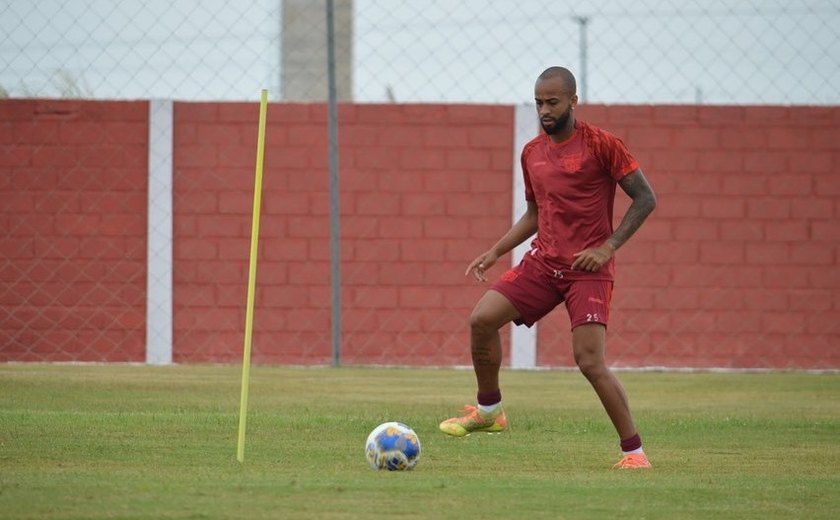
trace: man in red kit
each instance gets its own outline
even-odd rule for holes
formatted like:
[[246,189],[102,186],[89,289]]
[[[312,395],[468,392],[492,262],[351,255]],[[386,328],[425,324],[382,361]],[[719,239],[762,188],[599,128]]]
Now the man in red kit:
[[[486,281],[486,272],[499,258],[536,233],[530,250],[519,264],[502,275],[477,303],[470,318],[471,354],[478,387],[477,407],[466,406],[465,415],[443,421],[439,427],[444,433],[460,437],[475,432],[500,432],[507,428],[499,382],[502,353],[499,329],[510,321],[531,326],[563,301],[570,316],[574,359],[581,371],[593,387],[617,431],[623,457],[614,467],[631,469],[651,467],[634,424],[623,387],[605,363],[605,344],[614,274],[614,254],[636,231],[656,206],[655,195],[635,160],[623,142],[610,133],[575,119],[574,109],[578,102],[575,77],[566,68],[550,67],[539,76],[535,85],[535,101],[543,133],[528,143],[521,154],[527,204],[527,211],[496,244],[471,262],[465,271],[480,281]],[[613,208],[617,184],[633,200],[617,228],[613,230]]]

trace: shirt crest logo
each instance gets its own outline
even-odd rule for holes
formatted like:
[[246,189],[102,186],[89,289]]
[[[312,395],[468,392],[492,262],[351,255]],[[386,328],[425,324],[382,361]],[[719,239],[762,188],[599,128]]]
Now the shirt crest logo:
[[582,154],[576,154],[574,155],[567,155],[561,156],[555,159],[555,162],[560,169],[564,171],[573,173],[578,171],[581,167],[582,161]]

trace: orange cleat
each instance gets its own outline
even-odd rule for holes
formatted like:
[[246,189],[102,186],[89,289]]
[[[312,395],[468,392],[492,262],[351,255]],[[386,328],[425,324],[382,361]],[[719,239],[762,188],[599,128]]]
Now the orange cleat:
[[439,427],[441,431],[449,435],[457,437],[463,437],[475,432],[497,433],[503,431],[507,428],[506,416],[500,407],[497,412],[485,415],[475,406],[466,405],[464,408],[465,415],[460,417],[450,418],[440,423]]
[[653,467],[644,453],[638,453],[636,454],[630,454],[626,455],[617,463],[612,467],[615,469],[648,469]]

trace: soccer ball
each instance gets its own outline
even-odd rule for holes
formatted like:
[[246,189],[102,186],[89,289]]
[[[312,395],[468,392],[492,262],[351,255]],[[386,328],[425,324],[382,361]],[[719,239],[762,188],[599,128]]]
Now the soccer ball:
[[378,426],[369,434],[365,447],[365,454],[370,467],[374,469],[385,469],[392,471],[411,470],[418,462],[421,450],[419,438],[412,428],[402,423],[396,422],[386,422]]

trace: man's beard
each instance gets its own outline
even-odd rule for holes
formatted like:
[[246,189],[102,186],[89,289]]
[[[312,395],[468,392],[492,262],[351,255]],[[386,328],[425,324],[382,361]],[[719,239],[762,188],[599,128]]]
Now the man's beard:
[[546,125],[545,121],[541,120],[541,125],[546,134],[553,135],[565,130],[567,124],[571,116],[572,108],[570,105],[565,112],[556,118],[549,118],[553,121],[547,125]]

